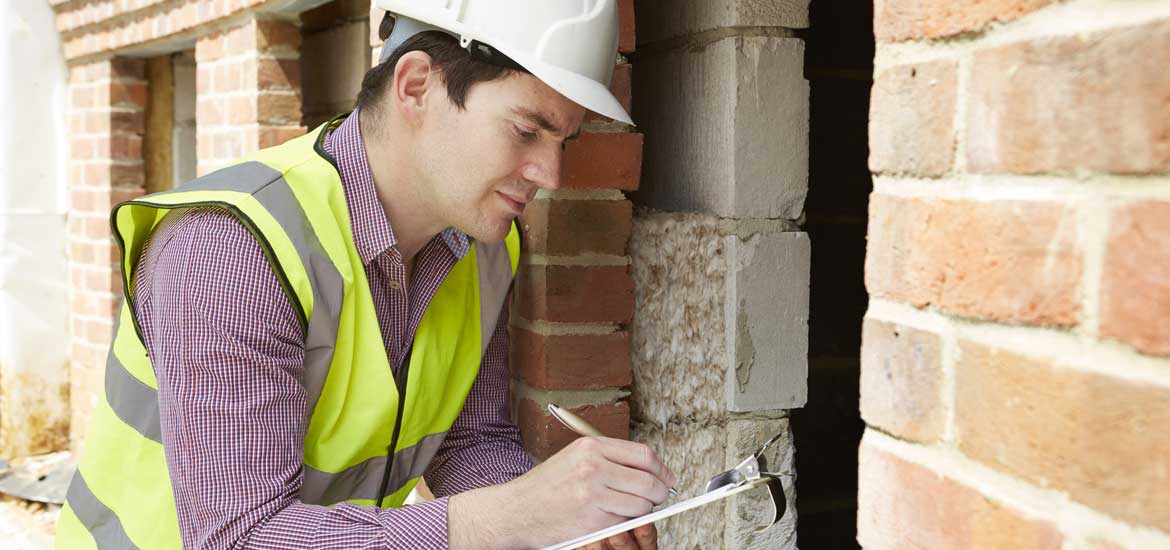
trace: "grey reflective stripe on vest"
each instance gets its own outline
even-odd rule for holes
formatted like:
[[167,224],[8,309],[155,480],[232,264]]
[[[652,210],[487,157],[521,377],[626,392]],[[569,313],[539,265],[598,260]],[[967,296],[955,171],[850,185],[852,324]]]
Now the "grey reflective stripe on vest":
[[[111,346],[108,356],[104,380],[105,399],[115,414],[121,421],[134,429],[143,437],[161,444],[161,433],[160,420],[156,390],[148,386],[129,372],[115,353],[115,346]],[[120,328],[121,313],[115,315],[113,334],[117,335]]]
[[512,280],[512,270],[506,240],[498,243],[475,243],[480,293],[481,340],[481,358],[485,353],[493,335]]
[[341,276],[326,253],[301,206],[281,173],[263,163],[252,161],[239,164],[214,172],[167,193],[190,191],[234,191],[252,195],[273,217],[283,229],[297,251],[311,283],[314,300],[313,310],[310,314],[305,339],[305,357],[304,384],[307,398],[306,419],[312,416],[324,386],[331,362],[339,327],[344,288]]
[[[321,472],[305,464],[304,469],[304,480],[301,492],[302,501],[311,504],[330,505],[352,499],[376,500],[387,458],[379,455],[338,473]],[[409,481],[423,474],[445,438],[446,432],[426,436],[415,445],[396,452],[386,494],[392,494],[402,488]]]
[[80,472],[77,472],[71,482],[66,497],[66,501],[79,521],[88,531],[94,539],[99,549],[133,549],[138,548],[129,538],[115,513],[95,496],[89,488]]
[[107,361],[104,384],[107,402],[115,414],[121,421],[134,429],[145,438],[162,444],[157,392],[135,377],[127,370],[116,355],[112,348]]

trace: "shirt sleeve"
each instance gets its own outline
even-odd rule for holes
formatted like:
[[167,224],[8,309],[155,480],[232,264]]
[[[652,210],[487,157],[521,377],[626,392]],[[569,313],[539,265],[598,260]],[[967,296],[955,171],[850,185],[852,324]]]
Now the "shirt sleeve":
[[236,219],[221,210],[199,209],[172,214],[166,218],[142,256],[134,283],[135,306],[147,349],[157,376],[162,437],[184,547],[213,549],[386,548],[447,548],[447,500],[443,499],[397,509],[383,510],[344,503],[329,507],[300,503],[306,399],[303,383],[304,347],[299,321],[256,240]]
[[533,464],[521,445],[519,430],[509,415],[508,310],[506,300],[496,327],[485,353],[480,370],[462,409],[424,475],[427,485],[436,496],[443,497],[473,489],[507,482],[531,469]]

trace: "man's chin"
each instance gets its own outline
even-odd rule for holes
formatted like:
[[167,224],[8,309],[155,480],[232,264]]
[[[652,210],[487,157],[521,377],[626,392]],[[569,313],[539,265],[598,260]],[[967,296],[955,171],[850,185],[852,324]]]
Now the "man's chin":
[[483,224],[470,231],[463,232],[478,242],[491,243],[497,243],[501,242],[507,237],[512,225],[513,218],[509,218],[497,224]]

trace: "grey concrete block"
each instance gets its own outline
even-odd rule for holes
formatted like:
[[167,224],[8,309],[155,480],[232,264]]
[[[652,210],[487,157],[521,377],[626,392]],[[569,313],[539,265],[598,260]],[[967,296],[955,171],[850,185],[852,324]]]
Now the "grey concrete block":
[[807,398],[807,332],[810,247],[805,233],[762,231],[750,221],[734,223],[707,214],[637,214],[630,243],[631,273],[635,283],[635,314],[631,329],[634,380],[632,396],[636,417],[660,425],[685,419],[704,422],[721,417],[727,410],[741,412],[802,407]]
[[[717,425],[704,425],[693,423],[671,424],[666,430],[652,425],[635,425],[631,435],[633,440],[643,442],[653,448],[666,465],[674,471],[679,480],[677,487],[681,499],[691,498],[701,493],[710,477],[726,468],[726,429]],[[682,513],[657,523],[659,531],[659,548],[700,549],[716,549],[724,547],[728,501],[720,501],[698,509]]]
[[643,183],[637,201],[662,210],[709,212],[720,216],[799,219],[807,190],[808,168],[808,83],[803,77],[804,41],[794,38],[754,37],[730,37],[693,50],[646,53],[635,66],[635,110],[639,127],[646,134]]
[[726,348],[727,352],[726,402],[729,410],[740,412],[795,408],[803,406],[807,399],[808,307],[809,292],[810,243],[806,232],[756,233],[746,237],[731,235],[725,237],[730,266],[725,303]]
[[780,523],[760,535],[753,531],[766,523],[771,504],[766,490],[754,490],[673,517],[658,523],[661,548],[743,549],[796,549],[796,523],[794,477],[794,449],[787,418],[747,417],[727,414],[710,423],[692,423],[670,424],[666,429],[650,424],[635,424],[631,439],[648,444],[679,477],[678,489],[683,499],[700,494],[711,476],[733,467],[775,433],[785,433],[784,437],[766,453],[770,468],[787,474],[784,480],[789,511]]
[[729,27],[772,27],[805,28],[809,26],[808,11],[809,0],[683,0],[679,1],[639,0],[636,5],[636,14],[639,24],[637,31],[639,44],[646,43]]
[[788,418],[768,419],[751,419],[733,420],[728,426],[728,468],[734,466],[736,461],[752,452],[769,438],[778,433],[786,434],[765,453],[770,471],[783,473],[783,482],[787,502],[787,512],[778,523],[762,533],[755,532],[771,519],[772,506],[770,496],[766,488],[758,488],[728,500],[726,510],[725,548],[771,550],[796,549],[796,533],[797,519],[795,485],[795,451]]

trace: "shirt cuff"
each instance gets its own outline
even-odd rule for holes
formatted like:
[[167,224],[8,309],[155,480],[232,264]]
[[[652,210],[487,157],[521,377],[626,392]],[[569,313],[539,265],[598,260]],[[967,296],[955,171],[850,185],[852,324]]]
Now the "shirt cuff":
[[410,548],[444,550],[448,549],[448,497],[441,498],[385,511],[380,516],[380,522],[385,528],[390,548]]

